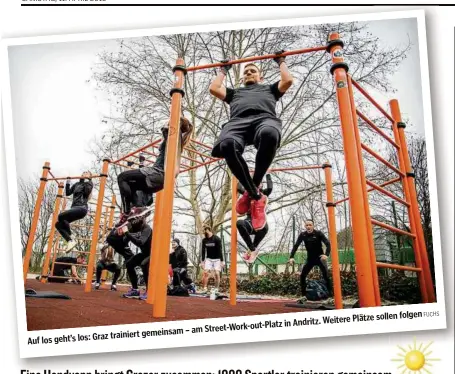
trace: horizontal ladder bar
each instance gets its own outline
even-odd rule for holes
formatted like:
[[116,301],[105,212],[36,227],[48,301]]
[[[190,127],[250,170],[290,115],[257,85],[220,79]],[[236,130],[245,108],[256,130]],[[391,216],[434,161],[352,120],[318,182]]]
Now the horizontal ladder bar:
[[353,84],[363,95],[366,98],[384,115],[387,119],[393,123],[395,122],[385,109],[383,109],[381,105],[376,102],[366,91],[367,90],[363,89],[351,76],[351,80]]
[[367,124],[378,133],[386,140],[397,149],[399,150],[400,146],[389,136],[377,126],[368,118],[361,112],[357,109],[356,110],[356,111],[359,117]]
[[413,267],[407,266],[398,265],[394,264],[391,264],[380,262],[376,262],[377,267],[380,268],[388,268],[393,269],[407,271],[420,272],[423,270],[420,268]]
[[410,204],[404,200],[398,197],[392,193],[377,185],[369,180],[366,180],[366,184],[373,188],[374,189],[384,194],[398,202],[408,207],[410,207]]
[[[391,184],[401,181],[401,177],[397,177],[397,178],[392,179],[380,185],[380,187],[384,187]],[[335,202],[334,204],[337,205],[340,203],[344,202],[350,199],[350,197],[348,197],[343,199],[342,199]],[[374,191],[374,188],[371,188],[366,191],[369,192]]]
[[372,224],[382,227],[394,232],[407,236],[414,238],[417,236],[413,234],[384,223],[380,221],[374,220],[376,219],[371,219]]
[[405,177],[405,174],[402,172],[396,167],[382,157],[377,153],[363,143],[361,143],[361,147],[371,155],[388,167],[392,170],[394,171],[402,177]]

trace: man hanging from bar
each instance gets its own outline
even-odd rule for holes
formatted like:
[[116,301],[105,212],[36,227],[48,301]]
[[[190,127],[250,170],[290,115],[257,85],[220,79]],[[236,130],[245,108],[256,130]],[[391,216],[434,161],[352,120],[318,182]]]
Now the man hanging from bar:
[[[289,264],[294,264],[294,256],[301,243],[304,242],[307,253],[307,259],[302,269],[300,278],[302,298],[300,301],[306,301],[307,288],[306,279],[308,275],[314,266],[318,266],[321,272],[325,282],[329,296],[333,294],[327,268],[327,259],[330,254],[331,247],[328,238],[320,231],[314,229],[314,224],[312,220],[308,219],[304,221],[303,230],[299,235],[295,244],[294,245],[290,254]],[[322,244],[324,244],[326,248],[325,254],[323,250]]]
[[[153,202],[153,194],[162,190],[164,186],[165,170],[165,157],[169,128],[167,124],[162,130],[163,140],[159,148],[159,154],[153,166],[145,166],[135,170],[127,170],[118,175],[118,184],[120,192],[123,211],[116,226],[117,227],[124,225],[128,221],[133,222],[149,215],[152,211],[149,207]],[[180,123],[180,151],[177,158],[178,166],[175,173],[179,173],[180,158],[184,148],[190,140],[193,130],[193,126],[187,118],[181,116]],[[151,198],[143,205],[138,198],[138,191],[142,191]]]
[[68,253],[74,249],[76,243],[71,236],[72,234],[70,224],[75,221],[83,219],[88,214],[88,202],[91,196],[91,193],[93,189],[93,183],[91,180],[92,173],[87,171],[82,174],[82,178],[77,182],[71,186],[70,179],[67,179],[65,187],[65,196],[73,196],[71,208],[59,214],[55,227],[62,237],[66,242],[66,248],[65,252]]
[[[240,216],[250,212],[253,230],[261,230],[266,224],[266,212],[267,198],[258,188],[269,167],[273,161],[281,140],[282,123],[276,114],[276,103],[292,85],[293,79],[286,65],[284,56],[278,56],[273,60],[278,64],[280,71],[280,80],[270,85],[262,83],[264,79],[261,71],[256,64],[248,63],[244,66],[243,75],[243,81],[244,87],[233,89],[223,86],[223,82],[232,65],[226,65],[222,66],[219,73],[210,86],[210,93],[214,96],[230,105],[230,119],[222,128],[220,135],[212,151],[212,156],[224,158],[231,171],[246,190],[237,202],[236,211]],[[253,177],[250,176],[248,166],[243,157],[244,148],[249,145],[254,145],[257,151]],[[285,51],[278,51],[277,56]]]
[[[262,229],[258,230],[254,230],[251,220],[251,213],[248,211],[246,219],[237,221],[237,228],[246,245],[247,245],[248,251],[242,256],[244,260],[248,263],[254,263],[257,257],[259,251],[258,250],[259,245],[266,235],[268,231],[268,226],[267,222]],[[261,188],[260,191],[264,196],[269,197],[273,189],[273,183],[270,174],[266,174],[266,179],[267,185],[265,189]],[[245,190],[239,182],[237,190],[240,194],[244,194]],[[255,236],[252,241],[251,236]]]

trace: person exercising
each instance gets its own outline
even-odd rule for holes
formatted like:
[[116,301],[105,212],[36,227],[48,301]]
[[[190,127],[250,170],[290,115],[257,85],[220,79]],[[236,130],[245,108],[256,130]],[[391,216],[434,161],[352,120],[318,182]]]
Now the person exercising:
[[113,273],[113,276],[111,286],[111,291],[117,291],[117,287],[116,284],[121,272],[120,268],[114,259],[114,250],[111,246],[107,245],[101,249],[101,255],[96,268],[96,278],[95,289],[99,290],[101,282],[101,276],[103,269]]
[[[237,228],[247,247],[248,251],[242,256],[246,263],[254,263],[256,259],[259,252],[258,247],[261,242],[265,237],[268,231],[268,226],[267,222],[262,229],[258,230],[254,230],[251,220],[251,213],[248,211],[246,219],[237,221]],[[273,183],[270,174],[266,174],[266,179],[267,187],[264,189],[260,189],[261,193],[265,196],[269,197],[273,189]],[[239,183],[237,190],[240,194],[243,194],[245,190]],[[252,241],[251,236],[255,236]]]
[[[318,266],[320,269],[330,295],[332,292],[331,283],[328,275],[327,266],[327,259],[330,254],[331,247],[329,241],[321,231],[314,229],[314,222],[311,220],[306,220],[303,226],[303,230],[299,235],[295,244],[294,245],[290,254],[289,263],[294,264],[294,256],[302,241],[304,242],[307,253],[307,259],[302,269],[300,279],[302,296],[306,297],[306,278],[314,266]],[[326,248],[325,254],[321,245],[324,244]]]
[[[55,261],[52,275],[48,277],[48,282],[53,283],[65,283],[71,280],[77,283],[81,284],[82,282],[77,272],[77,265],[85,265],[85,258],[83,254],[80,254],[76,257],[58,257]],[[68,277],[67,273],[68,269],[70,271],[70,275]]]
[[145,219],[141,219],[133,224],[129,223],[117,229],[119,237],[120,236],[124,235],[126,240],[130,241],[140,249],[138,253],[134,255],[126,261],[126,268],[132,287],[127,293],[123,294],[123,297],[128,298],[133,298],[137,299],[141,298],[140,292],[138,288],[138,277],[135,268],[141,265],[146,285],[148,280],[148,266],[143,266],[143,262],[150,256],[152,239],[152,229],[145,221]]
[[[163,140],[159,148],[159,153],[153,166],[145,166],[138,169],[124,171],[118,175],[118,184],[121,196],[122,212],[120,219],[116,226],[119,227],[129,221],[138,219],[149,215],[150,211],[149,207],[153,202],[153,194],[163,189],[164,185],[165,173],[164,169],[165,163],[166,148],[168,139],[169,127],[165,125],[162,129]],[[184,148],[190,140],[193,130],[193,126],[187,118],[181,116],[180,123],[180,150],[176,162],[176,173],[179,173],[180,158]],[[151,196],[144,206],[138,200],[138,191],[143,191],[147,196]]]
[[186,249],[180,245],[180,241],[177,237],[172,240],[172,250],[169,257],[169,262],[172,268],[173,273],[172,278],[172,285],[175,289],[175,287],[181,286],[182,282],[190,292],[195,293],[195,287],[191,278],[189,278],[187,270],[188,262],[188,258]]
[[[258,188],[274,158],[281,141],[282,123],[276,114],[276,103],[292,85],[293,78],[286,65],[284,56],[278,56],[273,59],[278,64],[280,71],[280,80],[272,84],[262,84],[264,78],[260,69],[256,64],[248,63],[243,68],[243,81],[244,87],[233,89],[223,86],[223,82],[229,70],[233,66],[228,64],[221,67],[219,73],[210,85],[210,94],[230,105],[230,120],[223,125],[220,135],[212,150],[212,156],[224,158],[230,170],[246,190],[236,203],[237,214],[244,215],[251,210],[251,221],[254,230],[262,230],[266,224],[266,212],[267,198]],[[250,176],[248,166],[243,157],[244,150],[247,145],[254,145],[257,151],[253,177]],[[277,56],[285,51],[278,51]],[[229,62],[225,60],[221,62]]]
[[207,287],[209,278],[209,273],[213,271],[215,274],[215,292],[218,292],[220,284],[221,276],[221,271],[224,265],[223,258],[222,244],[221,240],[218,236],[213,234],[213,232],[211,228],[205,225],[204,230],[204,237],[202,241],[201,250],[201,257],[202,261],[201,266],[204,270],[203,281],[203,293],[207,293],[208,291]]
[[83,219],[88,214],[88,204],[93,188],[93,184],[91,180],[92,175],[90,171],[85,171],[79,181],[72,185],[69,178],[66,180],[65,191],[65,196],[73,196],[71,208],[62,212],[58,216],[57,222],[55,223],[55,227],[62,237],[66,242],[66,248],[65,252],[68,253],[74,249],[76,242],[72,240],[72,234],[70,224],[75,221]]

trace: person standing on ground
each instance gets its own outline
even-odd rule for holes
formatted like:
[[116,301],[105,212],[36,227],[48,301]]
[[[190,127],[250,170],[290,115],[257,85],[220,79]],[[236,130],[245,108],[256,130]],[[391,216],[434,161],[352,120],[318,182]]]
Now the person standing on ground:
[[205,225],[204,230],[204,237],[202,241],[201,259],[202,259],[201,267],[204,269],[203,282],[203,293],[207,293],[207,286],[208,282],[209,272],[214,271],[215,273],[215,292],[218,292],[220,284],[222,267],[224,267],[222,245],[221,239],[216,235],[214,235],[211,228]]
[[[299,235],[295,244],[294,245],[290,254],[289,262],[292,266],[294,262],[294,256],[301,243],[304,242],[307,253],[307,260],[302,269],[300,279],[302,296],[306,297],[306,278],[314,266],[319,266],[330,296],[332,293],[332,289],[327,268],[327,260],[331,250],[330,242],[322,232],[314,229],[314,222],[308,218],[304,223],[302,232]],[[323,250],[322,243],[326,248],[325,254]]]

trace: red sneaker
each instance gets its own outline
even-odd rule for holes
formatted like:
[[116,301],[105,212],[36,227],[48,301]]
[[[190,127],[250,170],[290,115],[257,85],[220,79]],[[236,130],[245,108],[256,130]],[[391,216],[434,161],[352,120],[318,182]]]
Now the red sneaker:
[[260,200],[252,200],[251,205],[251,216],[253,229],[256,231],[263,229],[267,222],[266,217],[266,208],[268,201],[268,197],[262,194]]
[[236,207],[236,211],[238,215],[244,215],[249,212],[251,204],[251,199],[247,191],[245,191],[242,196],[241,196],[237,202]]

